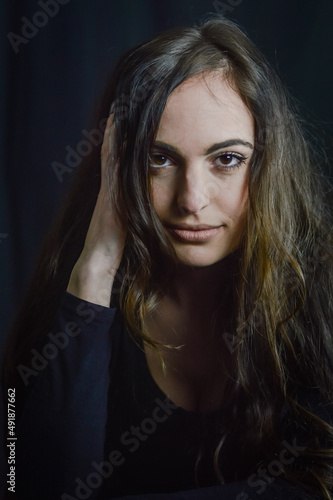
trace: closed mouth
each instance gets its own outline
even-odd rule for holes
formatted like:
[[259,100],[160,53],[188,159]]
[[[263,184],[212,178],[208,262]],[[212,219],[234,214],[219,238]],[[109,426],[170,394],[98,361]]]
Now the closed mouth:
[[218,233],[224,225],[217,226],[201,225],[165,225],[168,232],[178,240],[196,243],[203,243],[208,241],[214,237]]
[[179,225],[166,224],[166,227],[170,229],[178,230],[191,231],[197,231],[210,230],[219,228],[224,225],[223,224],[215,226],[209,225],[199,224],[201,225],[189,225],[185,224]]

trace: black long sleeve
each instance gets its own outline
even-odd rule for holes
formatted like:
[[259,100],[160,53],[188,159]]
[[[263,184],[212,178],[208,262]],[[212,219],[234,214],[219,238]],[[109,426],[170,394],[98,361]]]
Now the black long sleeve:
[[[111,500],[108,494],[100,495],[99,487],[103,481],[103,474],[96,464],[105,463],[106,428],[110,406],[110,362],[115,346],[115,340],[124,333],[122,324],[117,315],[117,310],[94,305],[65,293],[62,299],[54,327],[41,350],[34,353],[35,359],[27,369],[22,371],[27,388],[25,404],[17,429],[17,458],[16,479],[18,500],[71,500],[88,499]],[[278,473],[274,476],[258,476],[248,480],[219,486],[214,486],[173,493],[140,494],[120,497],[124,500],[246,500],[254,499],[265,500],[302,500],[315,498],[283,481]],[[124,483],[124,495],[129,491],[128,484]],[[176,435],[169,439],[177,439]],[[132,414],[127,418],[132,419]]]
[[76,478],[84,478],[91,470],[91,464],[93,460],[99,461],[103,460],[103,451],[107,413],[107,399],[111,350],[110,328],[114,320],[116,310],[92,305],[65,292],[62,299],[54,327],[46,339],[41,352],[36,352],[27,371],[21,366],[27,388],[27,394],[25,406],[17,428],[17,494],[19,499],[30,500],[58,500],[64,492],[75,496]]

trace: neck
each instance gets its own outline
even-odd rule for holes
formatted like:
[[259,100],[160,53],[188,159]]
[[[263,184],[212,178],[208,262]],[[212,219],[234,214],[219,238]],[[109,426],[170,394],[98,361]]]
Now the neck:
[[200,267],[195,267],[183,265],[178,262],[172,269],[168,264],[165,268],[165,276],[168,276],[164,290],[167,297],[184,310],[193,313],[199,305],[201,310],[215,310],[221,306],[221,302],[231,298],[235,283],[235,278],[238,272],[239,264],[239,259],[238,252],[234,252],[212,266]]

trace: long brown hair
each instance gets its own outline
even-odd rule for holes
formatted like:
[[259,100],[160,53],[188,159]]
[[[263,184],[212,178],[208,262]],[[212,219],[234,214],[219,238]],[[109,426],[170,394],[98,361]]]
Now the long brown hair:
[[[327,190],[320,169],[320,165],[296,117],[295,107],[275,73],[246,35],[231,21],[221,18],[212,18],[199,27],[175,29],[162,34],[130,51],[122,57],[108,83],[96,119],[97,124],[109,114],[112,106],[116,128],[115,155],[120,171],[109,170],[110,190],[128,234],[123,259],[119,270],[120,294],[116,297],[124,319],[130,330],[148,342],[153,343],[146,331],[145,320],[159,302],[159,291],[155,280],[162,254],[172,255],[172,250],[152,206],[150,195],[149,156],[159,122],[169,95],[179,85],[191,76],[219,69],[238,93],[255,119],[255,148],[249,177],[249,205],[246,226],[239,251],[241,266],[236,295],[234,332],[226,334],[226,345],[231,349],[235,362],[225,394],[230,410],[216,448],[215,461],[216,471],[222,482],[247,477],[255,472],[259,462],[271,463],[285,447],[285,436],[299,429],[307,436],[297,459],[292,464],[280,462],[280,474],[306,487],[320,490],[328,499],[333,489],[333,429],[307,399],[309,393],[319,394],[318,403],[332,403],[333,344],[332,339],[333,309],[332,218],[324,195]],[[45,244],[31,285],[11,335],[7,358],[7,378],[11,384],[21,385],[16,367],[28,357],[31,348],[40,345],[51,327],[61,295],[66,288],[72,269],[81,252],[100,185],[100,147],[96,147],[80,167],[59,220]]]

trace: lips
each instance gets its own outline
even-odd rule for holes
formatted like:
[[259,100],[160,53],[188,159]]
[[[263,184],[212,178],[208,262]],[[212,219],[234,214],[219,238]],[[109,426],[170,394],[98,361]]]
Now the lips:
[[197,231],[214,229],[220,227],[222,225],[216,226],[201,224],[195,225],[183,224],[177,225],[167,224],[166,226],[169,228],[173,229],[186,230]]
[[203,242],[208,241],[221,231],[223,225],[218,226],[204,225],[191,225],[184,224],[180,225],[166,225],[167,230],[174,236],[178,239],[185,241],[198,242]]

